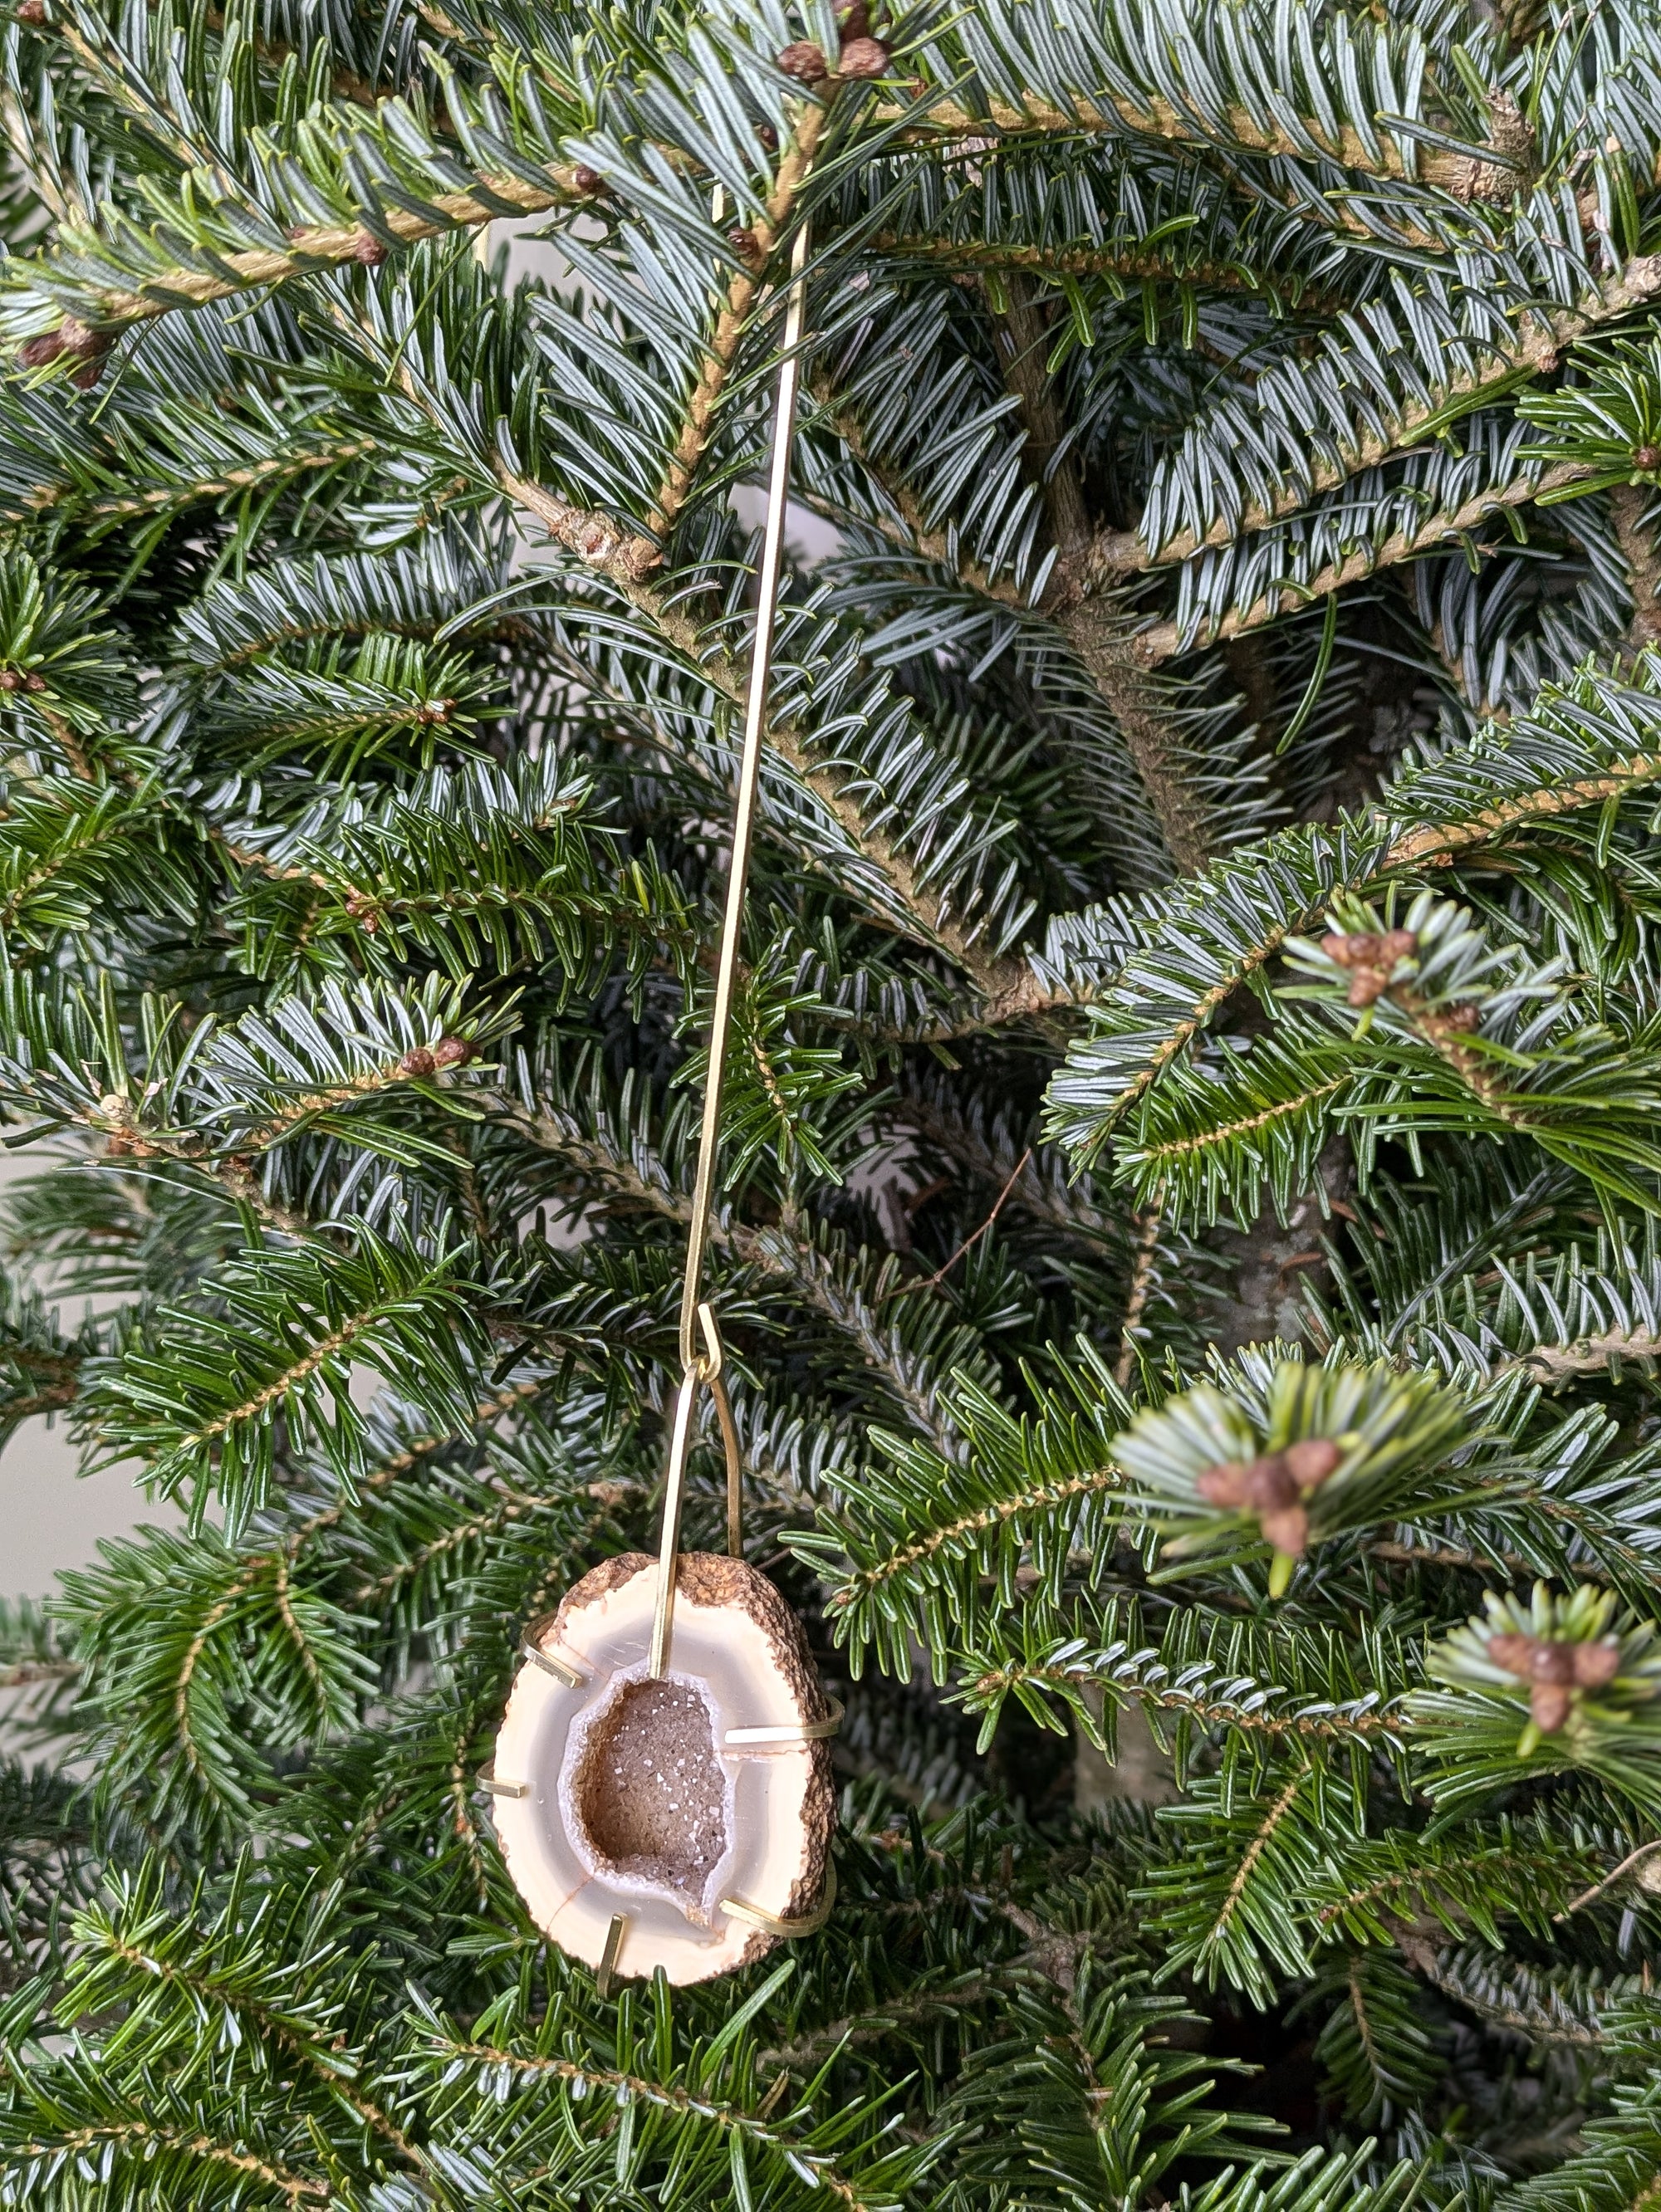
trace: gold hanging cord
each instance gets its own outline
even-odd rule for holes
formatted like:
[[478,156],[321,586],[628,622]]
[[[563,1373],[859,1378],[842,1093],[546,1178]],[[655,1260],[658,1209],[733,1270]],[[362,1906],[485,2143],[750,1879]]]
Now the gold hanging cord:
[[728,1552],[741,1557],[741,1467],[736,1429],[723,1375],[722,1346],[712,1308],[699,1297],[719,1164],[721,1105],[757,800],[782,556],[791,450],[800,381],[799,354],[805,317],[806,223],[795,234],[773,426],[769,487],[727,895],[716,970],[709,1063],[680,1316],[679,1349],[683,1369],[671,1426],[649,1674],[661,1678],[668,1664],[685,1471],[698,1393],[707,1387],[715,1400],[727,1461]]

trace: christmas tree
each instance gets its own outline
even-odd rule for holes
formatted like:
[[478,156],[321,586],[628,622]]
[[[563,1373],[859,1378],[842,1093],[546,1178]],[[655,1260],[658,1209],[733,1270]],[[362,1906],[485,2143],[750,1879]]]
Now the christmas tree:
[[[6,22],[0,409],[0,1113],[31,1167],[5,1210],[4,1427],[50,1413],[93,1466],[135,1465],[149,1521],[3,1621],[10,1710],[0,1790],[0,2203],[40,2208],[731,2208],[1607,2212],[1661,2202],[1661,31],[1648,0],[14,0]],[[802,270],[801,400],[708,1274],[742,1456],[748,1552],[803,1618],[843,1724],[837,1906],[823,1930],[698,1987],[593,1974],[544,1941],[507,1874],[483,1786],[526,1624],[657,1528],[741,722],[757,640],[757,528],[794,266]],[[686,1541],[722,1548],[723,1440],[707,1404],[692,1443]]]

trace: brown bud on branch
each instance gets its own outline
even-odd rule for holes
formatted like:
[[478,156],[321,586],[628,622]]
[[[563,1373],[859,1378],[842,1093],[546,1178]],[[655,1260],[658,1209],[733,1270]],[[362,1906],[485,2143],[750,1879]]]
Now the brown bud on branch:
[[103,362],[112,341],[108,334],[91,328],[72,316],[66,316],[54,331],[40,333],[23,343],[18,349],[19,364],[26,368],[43,368],[67,355],[82,364],[72,374],[70,380],[80,389],[89,389],[100,380]]
[[837,66],[837,76],[847,79],[868,80],[882,76],[889,68],[889,51],[878,40],[867,37],[849,39],[842,47]]
[[1604,1686],[1619,1671],[1620,1647],[1612,1642],[1580,1643],[1555,1641],[1514,1632],[1498,1635],[1488,1640],[1488,1656],[1508,1673],[1530,1684],[1530,1718],[1543,1735],[1561,1731],[1569,1716],[1576,1692]]
[[18,361],[24,368],[33,368],[45,366],[59,356],[64,349],[63,340],[58,330],[34,336],[23,342],[18,351]]
[[1322,940],[1321,949],[1335,964],[1351,970],[1348,1002],[1357,1009],[1370,1006],[1388,989],[1396,963],[1416,951],[1417,939],[1415,933],[1398,929],[1380,934],[1372,933],[1329,933]]
[[1196,1479],[1196,1490],[1207,1502],[1224,1508],[1258,1514],[1262,1535],[1276,1551],[1291,1557],[1300,1557],[1308,1544],[1307,1498],[1327,1480],[1343,1459],[1340,1447],[1330,1439],[1310,1438],[1295,1443],[1283,1451],[1246,1462],[1222,1462],[1202,1472]]
[[803,40],[792,43],[779,52],[776,58],[776,64],[783,74],[807,84],[818,83],[829,76],[830,70],[823,52],[814,42]]

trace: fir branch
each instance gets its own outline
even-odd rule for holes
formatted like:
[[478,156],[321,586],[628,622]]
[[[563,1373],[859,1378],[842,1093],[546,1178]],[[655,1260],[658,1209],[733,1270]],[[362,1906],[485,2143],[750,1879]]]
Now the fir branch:
[[57,2161],[66,2157],[78,2163],[84,2154],[100,2150],[134,2152],[141,2162],[170,2155],[222,2168],[277,2191],[290,2206],[332,2202],[335,2194],[329,2181],[301,2175],[290,2168],[253,2154],[239,2144],[184,2129],[167,2127],[134,2117],[67,2130],[50,2141],[30,2141],[7,2147],[9,2157]]
[[[350,1592],[354,1604],[367,1607],[383,1607],[404,1588],[453,1553],[478,1543],[514,1522],[544,1511],[546,1499],[514,1492],[498,1483],[498,1500],[491,1508],[459,1521],[426,1543],[417,1547],[378,1576],[360,1579]],[[611,1524],[615,1516],[604,1507],[587,1519],[569,1548],[580,1557],[590,1539]],[[471,1776],[466,1787],[473,1788]]]
[[[254,1254],[219,1275],[216,1310],[162,1309],[160,1328],[182,1330],[192,1356],[177,1365],[166,1336],[130,1343],[119,1364],[102,1374],[88,1408],[105,1452],[140,1455],[163,1495],[187,1490],[198,1519],[210,1492],[217,1492],[232,1538],[264,1501],[277,1463],[277,1416],[295,1440],[313,1436],[336,1477],[349,1491],[365,1471],[365,1422],[344,1390],[350,1365],[362,1361],[459,1427],[468,1425],[476,1398],[472,1373],[484,1360],[489,1338],[457,1280],[460,1249],[439,1243],[429,1252],[395,1247],[361,1224],[350,1247]],[[421,1324],[444,1316],[444,1345],[423,1351]]]
[[[1068,1067],[1052,1083],[1049,1134],[1063,1141],[1098,1146],[1110,1128],[1153,1087],[1239,988],[1262,973],[1288,939],[1315,926],[1335,894],[1416,872],[1634,790],[1661,775],[1661,753],[1646,742],[1657,726],[1655,688],[1646,659],[1630,687],[1588,669],[1562,690],[1542,693],[1536,718],[1514,725],[1504,749],[1488,742],[1397,778],[1385,809],[1366,818],[1281,836],[1266,844],[1256,860],[1223,860],[1194,887],[1171,894],[1098,1012],[1096,1035],[1071,1051]],[[1091,1087],[1088,1133],[1062,1111],[1082,1091],[1074,1070],[1110,1064],[1116,1079],[1104,1097]],[[1110,1042],[1123,1020],[1134,1059]],[[1173,962],[1160,949],[1165,931],[1178,951]]]
[[304,1213],[271,1197],[251,1163],[239,1153],[219,1158],[204,1158],[201,1146],[185,1135],[140,1127],[130,1099],[110,1093],[96,1105],[74,1117],[105,1143],[105,1156],[111,1161],[156,1159],[206,1177],[239,1206],[245,1206],[266,1228],[299,1244],[316,1240],[319,1233],[315,1224]]
[[108,1922],[98,1928],[94,1939],[101,1957],[143,1976],[170,1996],[179,1995],[206,2016],[222,2010],[239,2015],[262,2037],[281,2050],[325,2091],[347,2106],[407,2166],[422,2171],[427,2161],[393,2118],[374,2098],[356,2085],[357,2070],[344,2033],[319,2039],[298,2028],[283,2009],[249,1991],[227,1988],[218,1975],[193,1966],[173,1947],[124,1940],[118,1924]]
[[818,1243],[801,1235],[788,1218],[775,1230],[745,1231],[733,1224],[726,1238],[737,1255],[770,1273],[787,1279],[805,1304],[831,1322],[858,1350],[867,1368],[879,1376],[916,1428],[948,1460],[960,1456],[963,1440],[941,1400],[931,1364],[909,1352],[898,1326],[880,1321],[875,1310],[884,1301],[869,1302],[858,1279],[852,1279]]
[[1384,850],[1380,873],[1402,872],[1447,859],[1501,839],[1517,829],[1548,821],[1618,797],[1661,775],[1661,753],[1636,749],[1612,761],[1607,772],[1522,793],[1478,811],[1463,822],[1420,826],[1394,839]]
[[927,1534],[867,1565],[855,1569],[829,1601],[826,1610],[833,1613],[852,1610],[867,1595],[941,1554],[973,1544],[1021,1516],[1043,1513],[1120,1488],[1123,1479],[1118,1468],[1108,1465],[1054,1482],[1036,1484],[1001,1498],[995,1503],[932,1528]]
[[1148,1142],[1139,1147],[1136,1158],[1152,1163],[1155,1172],[1165,1163],[1189,1158],[1214,1146],[1228,1147],[1263,1131],[1282,1119],[1299,1115],[1350,1086],[1354,1079],[1348,1071],[1232,1122],[1219,1123],[1195,1135]]
[[182,483],[159,484],[135,492],[86,500],[68,483],[37,486],[24,502],[27,513],[41,514],[73,505],[78,514],[94,520],[123,521],[240,495],[368,458],[379,449],[374,438],[344,439],[309,450],[301,447],[271,454],[245,467]]
[[1331,1898],[1317,1910],[1317,1925],[1329,1929],[1346,1923],[1355,1929],[1376,1917],[1388,1928],[1430,1912],[1445,1926],[1471,1924],[1469,1907],[1459,1900],[1461,1889],[1471,1882],[1527,1899],[1545,1881],[1554,1887],[1564,1878],[1561,1863],[1545,1860],[1543,1853],[1508,1842],[1484,1845],[1465,1856],[1451,1859],[1437,1855],[1421,1863],[1397,1865]]
[[1654,494],[1649,488],[1619,483],[1609,489],[1610,510],[1618,544],[1626,563],[1634,611],[1628,639],[1637,652],[1661,647],[1661,544],[1658,544],[1655,524],[1648,519],[1654,504]]
[[892,544],[946,568],[975,593],[1016,610],[1026,606],[1026,596],[1010,577],[992,574],[968,556],[951,532],[933,527],[904,470],[890,466],[873,448],[858,415],[841,402],[834,383],[823,369],[816,368],[808,379],[808,388],[824,421],[864,471],[878,483],[897,518],[879,517],[876,526]]
[[[815,759],[811,734],[794,725],[774,719],[768,725],[764,740],[800,783],[826,806],[858,851],[891,887],[897,903],[913,917],[920,939],[940,946],[974,983],[997,1021],[1013,1020],[1042,1009],[1044,1001],[1023,962],[992,957],[962,925],[947,915],[942,901],[927,888],[896,841],[867,820],[858,799],[859,779]],[[665,638],[692,661],[701,661],[703,673],[734,708],[741,708],[747,680],[745,670],[727,655],[709,655],[689,618],[660,599],[636,590],[631,596],[652,618]]]
[[[501,489],[515,505],[534,516],[552,538],[595,570],[630,591],[637,599],[639,581],[662,562],[662,551],[652,538],[624,528],[609,518],[577,507],[542,487],[504,467],[498,473]],[[647,599],[648,611],[654,602]]]
[[1104,276],[1129,283],[1163,283],[1241,293],[1267,301],[1281,314],[1333,315],[1349,305],[1344,293],[1255,268],[1245,258],[1227,260],[1184,255],[1178,243],[1161,251],[1117,240],[1104,245],[1036,246],[1008,240],[935,236],[927,232],[904,234],[879,230],[867,241],[874,252],[902,260],[952,271],[1020,273],[1040,278],[1051,276]]
[[761,2148],[776,2149],[786,2161],[850,2212],[884,2212],[885,2199],[868,2199],[807,2139],[793,2138],[765,2119],[718,2099],[700,2095],[679,2083],[658,2081],[555,2053],[515,2051],[498,2045],[470,2042],[451,2036],[435,2037],[435,2051],[448,2063],[472,2064],[508,2076],[556,2081],[576,2087],[581,2094],[596,2089],[623,2102],[661,2109],[681,2118],[703,2124],[719,2134],[736,2133]]
[[[930,1364],[910,1352],[897,1326],[882,1320],[858,1279],[788,1218],[774,1227],[756,1229],[724,1212],[709,1224],[710,1243],[766,1278],[787,1285],[802,1304],[830,1322],[856,1348],[863,1362],[913,1424],[949,1458],[960,1451],[960,1440],[940,1401]],[[580,1174],[621,1203],[681,1224],[691,1220],[691,1195],[642,1168],[602,1139],[585,1134],[566,1115],[545,1110],[531,1115],[510,1100],[493,1102],[502,1120],[540,1148],[569,1158]]]
[[495,1422],[531,1403],[549,1387],[546,1376],[522,1379],[478,1401],[468,1423],[418,1436],[376,1463],[359,1480],[356,1500],[344,1495],[309,1515],[283,1539],[283,1551],[290,1565],[319,1536],[339,1525],[349,1511],[386,1492],[428,1458],[450,1446],[488,1431]]
[[[110,337],[186,306],[198,307],[320,270],[377,260],[384,255],[388,238],[402,249],[460,228],[483,227],[509,213],[524,216],[587,204],[592,196],[577,174],[581,165],[548,164],[546,185],[533,184],[514,173],[488,172],[478,178],[477,189],[435,192],[424,202],[429,214],[394,204],[380,206],[373,230],[359,222],[292,226],[286,247],[260,246],[216,254],[212,270],[182,263],[152,270],[138,290],[99,284],[89,288],[85,304],[100,336]],[[86,328],[78,317],[64,316],[53,328],[59,332]],[[83,241],[90,258],[98,241]]]
[[1494,1504],[1515,1504],[1526,1515],[1559,1523],[1579,1540],[1575,1551],[1588,1555],[1584,1568],[1576,1561],[1575,1572],[1585,1580],[1597,1582],[1625,1576],[1637,1587],[1661,1589],[1661,1558],[1622,1537],[1595,1508],[1572,1497],[1561,1495],[1542,1482],[1522,1480],[1514,1483],[1497,1482],[1482,1486]]
[[384,1093],[397,1085],[416,1079],[416,1073],[408,1064],[408,1053],[380,1065],[363,1069],[344,1082],[301,1094],[287,1104],[282,1113],[249,1130],[238,1130],[235,1139],[238,1153],[258,1155],[284,1141],[297,1129],[352,1103]]
[[[1220,146],[1275,161],[1306,161],[1314,157],[1381,180],[1410,180],[1429,191],[1447,191],[1456,198],[1509,197],[1511,174],[1484,161],[1482,149],[1459,153],[1434,147],[1407,155],[1397,140],[1344,125],[1336,130],[1301,116],[1293,130],[1268,123],[1244,105],[1229,105],[1208,113],[1209,101],[1179,108],[1152,88],[1135,95],[1103,93],[1093,86],[1091,94],[1076,95],[1062,108],[1029,91],[1018,101],[983,93],[983,105],[970,106],[947,95],[930,100],[924,127],[929,134],[974,143],[989,134],[1068,137],[1081,131],[1148,138],[1170,145]],[[906,111],[885,104],[875,110],[878,120],[903,121]]]
[[1214,1944],[1221,1940],[1238,1911],[1252,1879],[1254,1869],[1309,1778],[1305,1771],[1295,1773],[1269,1808],[1230,1881],[1208,1940]]
[[1618,319],[1661,295],[1661,256],[1640,256],[1629,260],[1617,276],[1605,282],[1576,307],[1548,313],[1530,304],[1517,311],[1520,326],[1507,343],[1487,343],[1475,366],[1449,374],[1426,398],[1406,403],[1394,420],[1378,431],[1363,431],[1350,441],[1340,458],[1312,459],[1305,480],[1275,503],[1250,506],[1202,531],[1177,530],[1152,546],[1135,531],[1098,533],[1090,548],[1086,581],[1097,586],[1113,575],[1186,561],[1204,550],[1272,526],[1317,495],[1384,462],[1457,414],[1474,412],[1487,392],[1501,393],[1521,376],[1547,373],[1556,367],[1565,348],[1592,329]]
[[1661,1332],[1652,1328],[1617,1329],[1560,1346],[1542,1345],[1512,1360],[1502,1360],[1495,1364],[1496,1376],[1516,1368],[1536,1376],[1548,1384],[1557,1384],[1578,1375],[1618,1371],[1620,1361],[1630,1358],[1645,1364],[1661,1359]]
[[1597,2050],[1606,2040],[1599,2027],[1583,2016],[1578,2018],[1553,1991],[1543,2003],[1525,1986],[1517,1990],[1507,1987],[1502,1973],[1495,1974],[1493,1963],[1482,1958],[1475,1974],[1462,1971],[1459,1955],[1446,1956],[1414,1931],[1404,1928],[1398,1932],[1399,1947],[1415,1971],[1443,1993],[1488,2022],[1525,2037],[1530,2042]]
[[1466,536],[1493,514],[1530,504],[1582,478],[1589,471],[1580,464],[1561,463],[1536,476],[1530,474],[1474,495],[1455,508],[1428,514],[1411,526],[1395,531],[1376,546],[1364,545],[1347,558],[1320,569],[1306,580],[1288,580],[1244,606],[1231,606],[1196,640],[1188,635],[1188,626],[1172,620],[1153,623],[1135,632],[1135,648],[1150,665],[1201,644],[1221,643],[1271,623],[1285,614],[1288,599],[1300,608],[1361,581],[1382,569],[1414,558],[1436,544]]
[[[764,289],[762,276],[747,265],[732,276],[709,337],[701,373],[688,398],[666,474],[643,524],[646,532],[660,540],[666,536],[684,507],[711,438],[716,412],[730,378],[739,344]],[[808,176],[831,110],[827,106],[807,101],[802,105],[791,138],[781,155],[762,217],[749,226],[747,258],[763,268],[771,260]]]
[[1085,595],[1086,567],[1094,552],[1076,457],[1065,448],[1065,428],[1046,367],[1049,337],[1044,318],[1019,276],[1007,283],[1007,305],[1001,320],[1000,350],[1007,384],[1018,400],[1029,441],[1025,457],[1042,487],[1056,550],[1056,562],[1040,605],[1073,644],[1116,721],[1153,806],[1167,847],[1179,868],[1196,869],[1208,858],[1212,839],[1197,796],[1177,760],[1171,732],[1143,672],[1141,657],[1128,625],[1105,604]]
[[[1023,962],[989,957],[971,934],[948,915],[941,901],[927,889],[896,841],[867,820],[858,799],[859,779],[814,758],[812,734],[793,723],[775,718],[766,726],[765,742],[801,785],[825,806],[856,849],[891,888],[897,902],[913,919],[922,940],[941,947],[971,979],[1002,1022],[1044,1010],[1047,1002]],[[659,556],[648,539],[619,539],[613,526],[579,513],[523,478],[503,475],[502,489],[583,560],[626,589],[630,603],[733,709],[742,712],[748,676],[741,661],[710,645],[687,612],[638,580]]]
[[1035,1663],[1019,1660],[975,1672],[966,1679],[964,1688],[978,1707],[992,1708],[1026,1684],[1062,1691],[1080,1711],[1078,1694],[1086,1685],[1098,1685],[1127,1701],[1192,1721],[1202,1729],[1233,1731],[1244,1738],[1271,1744],[1289,1741],[1314,1744],[1390,1744],[1403,1740],[1403,1726],[1389,1715],[1369,1711],[1275,1713],[1229,1697],[1164,1681],[1142,1681],[1119,1659],[1098,1666],[1087,1654],[1073,1661]]
[[[919,937],[945,951],[971,979],[1002,1022],[1046,1010],[1049,1000],[1025,962],[989,956],[977,938],[950,914],[946,900],[929,890],[897,842],[867,817],[856,795],[861,779],[814,759],[812,734],[791,720],[775,715],[765,726],[765,743],[835,820],[861,858],[891,890],[897,907],[914,920]],[[508,467],[498,455],[490,462],[497,487],[588,568],[610,580],[667,645],[741,716],[748,696],[746,662],[714,643],[686,611],[684,600],[653,588],[644,580],[662,557],[654,540],[595,512],[578,508]],[[406,397],[430,417],[434,406],[405,361],[393,371]]]
[[258,1558],[249,1560],[202,1620],[186,1650],[173,1692],[174,1733],[191,1771],[204,1783],[211,1778],[210,1766],[202,1755],[192,1720],[192,1686],[198,1669],[218,1626],[234,1612],[237,1601],[271,1571],[274,1575],[280,1563],[271,1558]]
[[843,2050],[873,2042],[941,2020],[952,2020],[984,2004],[1010,1986],[1011,1976],[988,1972],[967,1975],[952,1983],[933,1985],[904,1996],[896,1996],[877,2011],[844,2016],[800,2035],[789,2043],[758,2051],[755,2067],[758,2075],[817,2075],[822,2067]]
[[[385,88],[332,56],[328,76],[329,88],[336,98],[373,111],[386,95]],[[300,64],[304,58],[301,49],[281,39],[256,31],[249,40],[258,56],[268,67],[279,71],[291,60]],[[210,31],[222,36],[228,28],[228,18],[222,9],[210,6],[204,9],[204,19]],[[241,34],[249,35],[245,27]]]
[[1136,1337],[1153,1284],[1164,1216],[1164,1193],[1156,1191],[1142,1211],[1137,1228],[1131,1276],[1120,1334],[1121,1345],[1114,1377],[1121,1390],[1127,1388],[1135,1372],[1137,1352]]
[[[1488,1554],[1458,1547],[1430,1543],[1421,1544],[1386,1540],[1368,1546],[1370,1555],[1396,1564],[1438,1566],[1457,1571],[1479,1571],[1492,1564]],[[1500,1562],[1513,1573],[1527,1573],[1530,1563],[1516,1552],[1498,1553]]]
[[[529,1108],[502,1093],[485,1094],[481,1101],[507,1126],[539,1150],[569,1159],[578,1176],[621,1204],[684,1224],[691,1220],[691,1195],[673,1187],[660,1164],[654,1161],[654,1173],[643,1172],[638,1158],[629,1157],[621,1147],[608,1141],[606,1133],[588,1133],[570,1112],[554,1103]],[[718,1219],[711,1224],[711,1238],[720,1241],[727,1225]]]

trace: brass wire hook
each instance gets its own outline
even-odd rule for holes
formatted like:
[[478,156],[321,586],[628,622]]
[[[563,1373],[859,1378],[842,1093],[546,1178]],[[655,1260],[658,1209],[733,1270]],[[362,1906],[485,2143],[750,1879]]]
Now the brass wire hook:
[[709,1348],[685,1368],[678,1394],[672,1423],[648,1674],[660,1679],[666,1670],[673,1613],[679,1530],[694,1411],[700,1388],[708,1387],[715,1403],[726,1455],[729,1553],[741,1557],[741,1462],[737,1431],[722,1373],[723,1354],[713,1311],[706,1301],[699,1304],[697,1317]]
[[794,240],[772,432],[769,489],[727,883],[712,1012],[709,1061],[680,1313],[679,1346],[683,1370],[671,1426],[649,1674],[660,1678],[668,1667],[685,1472],[697,1395],[706,1386],[714,1399],[727,1459],[728,1552],[741,1557],[741,1465],[737,1431],[723,1376],[724,1355],[713,1310],[700,1295],[719,1164],[721,1109],[753,831],[782,560],[791,450],[800,386],[800,354],[805,313],[805,268],[808,234],[804,223]]

